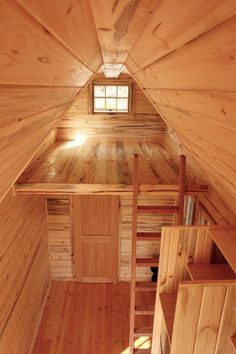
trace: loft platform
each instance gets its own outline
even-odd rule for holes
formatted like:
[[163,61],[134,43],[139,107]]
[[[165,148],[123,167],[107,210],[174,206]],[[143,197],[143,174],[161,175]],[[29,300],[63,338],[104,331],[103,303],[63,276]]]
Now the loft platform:
[[[178,192],[178,165],[172,157],[166,151],[162,143],[130,141],[119,140],[115,141],[103,140],[89,140],[80,145],[73,141],[58,141],[53,144],[50,149],[36,159],[27,167],[14,186],[14,190],[16,194],[100,194],[124,195],[132,194],[133,188],[132,177],[134,153],[138,153],[140,157],[140,174],[139,178],[140,182],[139,189],[141,194],[169,194],[175,196]],[[207,189],[207,184],[198,184],[190,181],[186,186],[186,194],[206,193]]]

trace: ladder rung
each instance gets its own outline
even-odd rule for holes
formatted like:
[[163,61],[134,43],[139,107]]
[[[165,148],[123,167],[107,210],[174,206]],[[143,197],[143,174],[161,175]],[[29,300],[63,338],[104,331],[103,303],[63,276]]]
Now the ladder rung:
[[149,233],[151,232],[138,232],[137,235],[137,241],[159,241],[161,238],[161,232]]
[[157,283],[156,282],[146,281],[141,281],[143,282],[139,281],[141,282],[136,282],[135,285],[135,291],[156,291],[157,285]]
[[143,267],[158,267],[158,263],[159,259],[157,258],[136,258],[136,266]]
[[135,315],[154,315],[154,311],[155,309],[154,305],[136,305],[135,308]]
[[144,214],[177,214],[179,211],[179,207],[177,206],[138,206],[138,212]]
[[137,327],[139,328],[134,328],[134,337],[139,337],[146,336],[151,337],[152,335],[152,327]]
[[136,348],[138,349],[134,349],[134,353],[137,354],[151,354],[151,348],[145,348],[147,349],[143,348],[144,349]]

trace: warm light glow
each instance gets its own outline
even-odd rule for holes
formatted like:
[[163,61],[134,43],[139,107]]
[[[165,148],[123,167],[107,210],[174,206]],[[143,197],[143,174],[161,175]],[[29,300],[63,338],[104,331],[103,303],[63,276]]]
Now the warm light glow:
[[87,139],[87,136],[78,132],[75,135],[75,139],[66,143],[65,144],[63,148],[66,149],[72,148],[76,147],[81,146],[84,144]]
[[[151,346],[151,341],[150,337],[144,336],[143,336],[139,338],[135,341],[134,346],[137,350],[137,348],[140,349],[149,349]],[[119,354],[128,354],[130,353],[129,348],[130,347],[127,348],[123,351]]]

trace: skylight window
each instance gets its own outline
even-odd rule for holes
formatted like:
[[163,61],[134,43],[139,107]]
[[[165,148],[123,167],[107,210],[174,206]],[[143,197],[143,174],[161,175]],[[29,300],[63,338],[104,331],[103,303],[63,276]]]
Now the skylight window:
[[129,112],[129,108],[130,86],[123,84],[116,85],[112,84],[106,85],[93,84],[93,113],[110,112],[114,112],[127,113]]

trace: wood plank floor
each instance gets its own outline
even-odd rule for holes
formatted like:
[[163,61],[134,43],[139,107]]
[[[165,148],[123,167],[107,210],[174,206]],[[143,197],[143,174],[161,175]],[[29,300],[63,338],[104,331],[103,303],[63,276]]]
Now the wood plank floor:
[[[127,282],[121,282],[117,284],[92,284],[69,282],[53,282],[49,295],[32,354],[128,354],[129,318],[129,298],[130,284]],[[155,295],[154,293],[139,293],[138,304],[148,304],[153,303]],[[152,326],[153,316],[139,316],[136,326]],[[148,347],[150,344],[148,338],[141,338],[137,344],[138,347]]]
[[42,155],[27,168],[21,176],[18,181],[22,183],[69,183],[74,184],[78,183],[95,184],[119,184],[132,185],[133,157],[135,152],[140,155],[140,162],[139,167],[141,184],[176,184],[178,180],[178,165],[165,149],[162,143],[125,141],[93,140],[87,140],[79,146],[76,146],[76,142],[69,142],[57,141],[47,152]]

